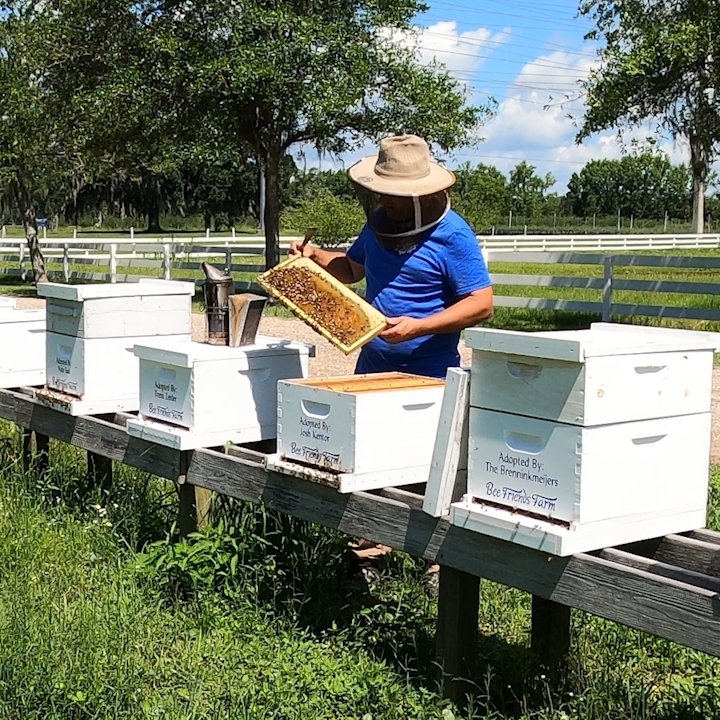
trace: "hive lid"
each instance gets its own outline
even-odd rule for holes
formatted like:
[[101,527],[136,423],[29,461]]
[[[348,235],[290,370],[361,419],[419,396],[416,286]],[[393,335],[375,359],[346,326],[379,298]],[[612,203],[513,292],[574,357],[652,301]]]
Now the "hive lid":
[[343,376],[284,380],[283,383],[294,385],[300,385],[340,393],[356,394],[392,390],[406,390],[424,388],[444,387],[445,383],[444,379],[399,372],[383,372]]
[[557,331],[527,332],[474,328],[466,330],[466,345],[471,348],[485,351],[583,363],[587,358],[603,356],[703,350],[716,350],[719,344],[713,333],[701,333],[692,331],[660,328],[650,328],[609,323],[595,323],[588,329]]
[[257,277],[260,285],[307,324],[346,354],[362,346],[388,327],[385,316],[359,296],[310,259],[303,257],[291,257]]
[[96,283],[76,285],[69,285],[61,283],[43,282],[37,284],[37,292],[39,296],[57,299],[76,301],[82,301],[91,299],[125,297],[173,295],[188,295],[193,296],[195,292],[195,284],[190,282],[145,278],[141,278],[136,282],[110,283]]
[[239,347],[232,347],[192,341],[176,341],[164,342],[160,339],[133,345],[133,351],[136,356],[144,360],[186,368],[191,368],[198,362],[235,360],[246,357],[266,357],[290,354],[295,355],[312,353],[314,346],[269,336],[257,336],[255,344]]

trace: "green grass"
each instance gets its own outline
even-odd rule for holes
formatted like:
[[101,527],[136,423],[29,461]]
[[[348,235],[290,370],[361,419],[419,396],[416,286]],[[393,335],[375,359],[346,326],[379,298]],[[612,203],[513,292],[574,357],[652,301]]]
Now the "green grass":
[[[342,583],[344,535],[254,506],[225,499],[217,509],[218,523],[186,541],[178,541],[171,524],[178,505],[171,484],[118,464],[113,488],[103,491],[88,485],[84,453],[52,441],[53,467],[43,479],[19,470],[19,436],[9,423],[1,423],[0,430],[7,438],[0,446],[0,719],[130,718],[269,718],[386,719],[474,717],[501,720],[707,720],[720,709],[720,660],[575,610],[573,614],[572,655],[561,675],[548,677],[529,651],[530,600],[526,593],[482,581],[479,656],[480,678],[474,704],[463,714],[438,697],[433,651],[436,604],[422,589],[423,565],[404,553],[394,552],[382,581],[367,592]],[[720,529],[720,467],[712,468],[709,526]]]

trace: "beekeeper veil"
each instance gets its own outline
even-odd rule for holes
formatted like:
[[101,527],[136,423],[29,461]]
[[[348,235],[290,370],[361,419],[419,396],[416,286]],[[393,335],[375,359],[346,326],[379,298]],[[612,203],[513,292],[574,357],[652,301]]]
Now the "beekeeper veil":
[[450,208],[449,196],[447,190],[455,181],[455,175],[431,159],[428,146],[423,139],[413,135],[401,135],[384,139],[380,142],[378,155],[365,158],[351,167],[348,173],[365,212],[368,223],[380,239],[387,244],[401,243],[433,227],[443,218]]

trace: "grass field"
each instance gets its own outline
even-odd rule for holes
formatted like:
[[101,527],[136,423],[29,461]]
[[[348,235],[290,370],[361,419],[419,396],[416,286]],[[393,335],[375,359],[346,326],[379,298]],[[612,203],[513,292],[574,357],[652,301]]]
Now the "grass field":
[[[394,553],[380,583],[367,588],[344,582],[344,535],[242,503],[224,501],[216,525],[186,541],[178,541],[172,523],[178,509],[174,488],[162,480],[119,465],[112,489],[104,491],[88,486],[84,453],[52,440],[53,467],[44,478],[19,470],[20,439],[14,426],[2,422],[0,485],[0,719],[130,718],[229,718],[326,719],[491,718],[498,720],[583,719],[706,720],[720,713],[720,660],[574,610],[571,661],[561,674],[552,677],[536,664],[529,650],[529,596],[490,582],[482,583],[479,658],[482,673],[475,700],[463,713],[438,697],[433,653],[436,600],[422,589],[423,566],[405,553]],[[720,530],[720,467],[712,468],[709,525]]]
[[[179,510],[173,485],[118,464],[112,489],[99,490],[88,483],[85,453],[52,440],[53,467],[42,477],[20,470],[20,438],[14,425],[0,422],[0,720],[130,719],[377,720],[484,718],[495,720],[703,720],[720,717],[720,660],[574,610],[571,661],[558,676],[540,669],[529,649],[530,599],[526,593],[482,581],[479,662],[482,672],[474,700],[463,713],[438,696],[434,648],[436,600],[423,589],[424,565],[404,553],[393,553],[381,582],[368,588],[346,582],[343,551],[347,538],[342,534],[238,502],[224,501],[212,528],[180,542],[173,524]],[[531,330],[585,326],[596,316],[499,308],[492,325]],[[720,530],[720,466],[712,467],[708,526]],[[33,295],[33,287],[14,281],[0,288],[0,292]],[[682,296],[674,301],[716,303],[716,297]],[[691,279],[715,282],[711,274],[694,273]],[[525,271],[547,274],[548,266],[525,267]],[[552,265],[553,274],[579,271]],[[602,269],[582,266],[584,276]],[[495,272],[518,272],[514,269],[490,268]]]

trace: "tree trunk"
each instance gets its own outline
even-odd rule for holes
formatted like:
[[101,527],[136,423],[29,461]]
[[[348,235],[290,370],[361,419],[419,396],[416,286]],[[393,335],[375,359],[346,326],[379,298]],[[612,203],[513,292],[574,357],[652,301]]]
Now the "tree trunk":
[[160,223],[161,195],[159,180],[156,176],[151,174],[143,178],[143,189],[145,212],[147,219],[147,227],[146,231],[149,233],[159,233],[163,232]]
[[705,185],[703,181],[693,174],[693,194],[692,217],[692,232],[696,234],[702,234],[704,231],[704,203]]
[[705,183],[709,167],[709,153],[702,140],[697,134],[690,132],[689,139],[691,158],[690,164],[691,168],[693,188],[692,227],[692,232],[696,234],[702,234],[704,231],[704,205]]
[[265,210],[264,214],[265,232],[265,263],[266,269],[272,268],[280,262],[279,243],[279,227],[280,205],[279,177],[281,152],[279,147],[273,146],[268,149],[265,159]]
[[33,283],[48,281],[44,259],[39,244],[36,219],[33,207],[30,202],[29,194],[20,180],[16,177],[9,184],[10,197],[14,199],[16,205],[22,217],[33,271]]
[[34,211],[31,207],[26,209],[24,216],[24,223],[26,235],[26,239],[29,251],[33,272],[33,283],[44,282],[48,281],[45,265],[44,258],[40,249],[37,230],[37,224]]

